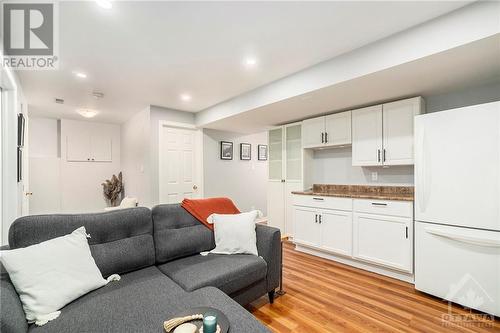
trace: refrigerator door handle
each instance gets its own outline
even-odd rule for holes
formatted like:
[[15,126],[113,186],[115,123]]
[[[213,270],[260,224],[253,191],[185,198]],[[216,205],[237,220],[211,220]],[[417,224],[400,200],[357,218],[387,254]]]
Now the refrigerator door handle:
[[467,236],[462,234],[430,228],[425,228],[425,231],[433,235],[446,238],[460,242],[480,246],[487,247],[500,248],[500,240],[488,239],[470,236]]

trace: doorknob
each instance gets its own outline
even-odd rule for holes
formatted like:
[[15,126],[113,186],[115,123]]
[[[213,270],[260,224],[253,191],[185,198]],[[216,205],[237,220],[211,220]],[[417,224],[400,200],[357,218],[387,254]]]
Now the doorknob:
[[25,192],[25,195],[27,196],[31,196],[34,194],[31,192]]
[[198,186],[197,188],[197,185],[193,185],[193,190],[197,190]]

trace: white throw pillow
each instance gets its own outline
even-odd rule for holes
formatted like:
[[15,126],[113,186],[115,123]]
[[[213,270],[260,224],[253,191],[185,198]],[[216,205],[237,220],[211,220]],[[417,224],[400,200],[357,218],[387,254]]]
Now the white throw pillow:
[[8,273],[15,288],[20,297],[28,322],[42,325],[51,320],[57,318],[62,307],[81,296],[89,292],[105,285],[111,280],[119,280],[119,276],[113,275],[107,280],[103,278],[91,254],[87,239],[85,227],[80,227],[70,234],[23,248],[0,251],[0,259]]
[[212,214],[206,220],[214,225],[214,232],[216,247],[209,253],[222,254],[249,254],[258,255],[256,243],[255,219],[261,215],[260,211],[254,210],[255,211],[237,214]]

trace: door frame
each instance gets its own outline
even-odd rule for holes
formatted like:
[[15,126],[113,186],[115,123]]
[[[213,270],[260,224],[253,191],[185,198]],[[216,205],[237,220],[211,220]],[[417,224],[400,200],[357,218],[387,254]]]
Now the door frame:
[[[193,130],[195,133],[195,140],[194,144],[195,150],[195,160],[197,161],[195,169],[196,177],[199,181],[199,184],[197,184],[200,198],[204,198],[204,190],[203,145],[203,129],[199,128],[192,124],[162,120],[160,120],[158,127],[158,180],[160,184],[163,177],[162,176],[162,170],[161,166],[162,160],[162,153],[164,146],[162,138],[162,131],[164,127],[182,129]],[[158,190],[158,200],[162,199],[162,187],[159,183]]]

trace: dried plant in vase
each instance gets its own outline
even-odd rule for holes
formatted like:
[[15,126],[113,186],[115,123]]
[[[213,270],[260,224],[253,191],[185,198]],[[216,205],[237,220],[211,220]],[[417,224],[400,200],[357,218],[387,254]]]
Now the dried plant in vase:
[[119,199],[121,198],[121,194],[123,190],[122,177],[122,172],[119,172],[118,177],[115,175],[113,175],[110,180],[105,180],[105,182],[101,184],[103,187],[103,193],[106,200],[110,206],[115,207],[119,204]]

